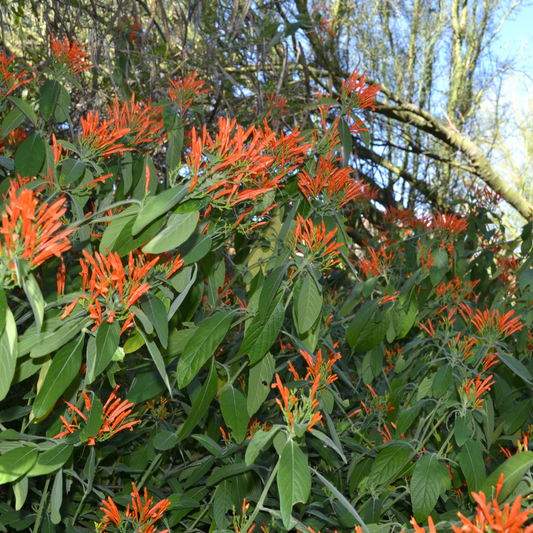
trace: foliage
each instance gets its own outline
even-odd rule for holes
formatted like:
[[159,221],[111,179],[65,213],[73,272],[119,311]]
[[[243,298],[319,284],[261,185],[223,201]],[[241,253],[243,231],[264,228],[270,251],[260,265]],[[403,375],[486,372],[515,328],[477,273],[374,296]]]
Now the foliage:
[[[3,195],[0,240],[0,510],[3,529],[43,531],[135,531],[179,530],[262,531],[353,529],[369,532],[406,529],[413,516],[419,522],[458,524],[457,513],[473,514],[472,490],[490,496],[504,473],[497,497],[502,502],[531,493],[532,454],[527,448],[531,421],[532,324],[531,224],[523,229],[521,249],[504,241],[498,217],[499,195],[474,186],[446,213],[389,209],[381,213],[380,226],[371,227],[360,213],[377,196],[348,166],[353,137],[365,131],[360,111],[373,106],[378,87],[369,85],[356,72],[343,86],[338,100],[323,95],[312,108],[312,128],[272,126],[275,118],[263,115],[257,123],[240,125],[235,118],[220,116],[215,128],[196,128],[205,112],[206,85],[194,74],[162,82],[168,92],[157,101],[115,95],[106,108],[74,110],[70,100],[90,71],[82,44],[54,37],[49,68],[32,69],[2,55],[2,137],[13,134],[0,159]],[[367,225],[368,241],[356,248],[348,236],[348,219],[359,218]]]

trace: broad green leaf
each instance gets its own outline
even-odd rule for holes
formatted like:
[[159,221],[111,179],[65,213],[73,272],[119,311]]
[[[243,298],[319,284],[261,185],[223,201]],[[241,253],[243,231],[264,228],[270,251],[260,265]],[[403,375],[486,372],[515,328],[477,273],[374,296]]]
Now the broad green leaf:
[[467,483],[469,493],[479,491],[486,478],[485,465],[482,453],[479,447],[472,439],[468,439],[461,448],[461,452],[459,456],[459,462]]
[[393,481],[410,459],[412,452],[411,446],[406,442],[393,442],[381,450],[378,454],[373,464],[371,473],[369,477],[369,482],[376,486],[382,486],[387,485]]
[[370,148],[371,142],[371,137],[369,131],[364,130],[360,130],[359,133],[364,143],[367,148]]
[[175,213],[188,213],[194,211],[198,211],[209,204],[210,198],[210,194],[201,198],[192,198],[180,203],[174,210]]
[[103,406],[100,400],[93,396],[91,404],[91,408],[88,415],[86,424],[84,428],[80,431],[80,439],[82,443],[87,442],[89,438],[97,436],[102,426],[103,420]]
[[39,286],[34,276],[30,273],[22,280],[24,291],[33,310],[37,332],[40,333],[44,318],[44,311],[45,303]]
[[448,269],[448,253],[440,247],[435,250],[432,250],[432,254],[431,256],[434,260],[434,265],[430,269],[430,277],[432,285],[435,286],[439,284],[445,276]]
[[144,313],[146,314],[155,328],[160,342],[163,347],[167,349],[168,343],[168,325],[166,308],[163,302],[156,296],[149,292],[146,292],[141,298],[142,305]]
[[151,335],[149,335],[140,328],[137,329],[141,334],[144,340],[157,369],[167,388],[172,397],[172,390],[166,370],[166,366],[164,360],[158,347]]
[[291,439],[289,439],[283,449],[279,462],[279,470],[277,476],[277,484],[279,493],[281,514],[284,526],[288,528],[291,522],[291,514],[293,505],[298,502],[306,502],[310,495],[311,481],[307,458],[295,442]]
[[177,370],[178,386],[180,389],[189,384],[216,349],[230,328],[234,313],[233,311],[222,311],[209,318],[202,323],[187,343],[185,347],[178,363]]
[[346,333],[346,339],[349,345],[353,347],[367,324],[379,302],[379,300],[368,300],[363,304],[354,317],[350,324]]
[[15,320],[10,309],[6,307],[5,314],[5,326],[0,338],[0,401],[6,397],[9,391],[11,383],[15,374],[18,353],[17,352],[17,330]]
[[64,86],[61,86],[54,113],[55,118],[58,123],[62,123],[68,120],[68,116],[71,101],[70,94]]
[[399,415],[396,424],[396,433],[397,437],[398,437],[405,433],[409,429],[412,424],[418,417],[422,406],[418,404],[413,407],[409,409],[401,411]]
[[69,158],[63,162],[59,179],[61,185],[65,186],[75,182],[82,177],[85,172],[85,165],[82,161]]
[[6,297],[2,287],[0,287],[0,336],[1,336],[4,330],[6,322],[7,312],[8,306]]
[[458,446],[462,447],[473,434],[473,425],[471,417],[468,411],[465,418],[457,415],[455,419],[454,430],[454,436]]
[[178,444],[179,440],[175,433],[170,431],[162,431],[157,433],[153,443],[154,447],[158,450],[165,451],[173,448]]
[[531,398],[517,402],[506,416],[503,428],[505,434],[510,435],[514,434],[517,431],[525,424],[531,414]]
[[17,173],[22,177],[35,177],[40,171],[43,165],[45,158],[45,148],[43,139],[38,133],[34,133],[23,141],[19,146],[15,154],[15,168]]
[[37,124],[37,116],[27,101],[21,99],[17,97],[10,95],[7,99],[9,100],[19,108],[33,123],[33,124]]
[[166,386],[158,371],[150,371],[143,373],[137,373],[135,377],[135,381],[128,394],[128,399],[136,404],[140,404],[162,393]]
[[452,384],[453,374],[453,368],[451,364],[445,364],[438,370],[434,376],[432,385],[433,389],[433,395],[435,398],[439,398],[445,394],[450,388]]
[[96,458],[95,447],[90,447],[89,455],[87,459],[84,467],[83,472],[87,480],[87,493],[91,493],[96,469]]
[[40,92],[39,105],[41,114],[44,120],[48,121],[55,109],[59,96],[61,88],[61,84],[55,79],[50,79],[45,82],[41,88]]
[[509,458],[494,471],[486,480],[480,490],[488,497],[489,501],[502,472],[504,475],[503,486],[498,497],[498,501],[502,502],[507,499],[524,476],[533,466],[533,452],[528,451],[524,451]]
[[181,162],[181,158],[183,142],[183,127],[182,123],[180,128],[173,129],[168,132],[167,139],[168,142],[167,147],[165,161],[167,168],[169,172],[175,169],[179,166]]
[[411,299],[407,312],[400,306],[394,308],[392,318],[395,330],[397,335],[397,339],[402,339],[407,335],[415,323],[418,312],[418,307],[417,302]]
[[412,476],[410,492],[414,516],[418,522],[426,520],[429,515],[433,510],[442,491],[445,490],[450,481],[448,472],[444,464],[439,464],[438,457],[434,454],[427,454],[416,463]]
[[169,211],[184,197],[187,192],[187,186],[179,186],[164,191],[156,196],[152,196],[148,198],[145,204],[139,212],[136,218],[131,231],[133,235],[136,235],[153,221]]
[[426,397],[430,396],[431,392],[432,392],[433,376],[425,376],[421,382],[419,382],[417,393],[417,402]]
[[35,400],[33,407],[34,418],[39,418],[45,415],[53,406],[72,382],[80,370],[82,359],[82,350],[85,336],[81,335],[77,340],[66,345],[58,351],[53,360]]
[[0,456],[0,485],[11,482],[24,475],[30,470],[37,460],[38,454],[37,449],[24,446],[25,447],[19,447],[4,453]]
[[61,516],[60,509],[62,504],[63,498],[63,471],[59,470],[55,476],[54,481],[51,492],[51,520],[53,524],[59,524],[61,520]]
[[188,416],[183,426],[179,429],[178,436],[179,440],[181,441],[188,437],[197,424],[207,411],[211,402],[217,391],[218,378],[215,368],[215,362],[213,357],[211,364],[210,370],[205,382],[193,403]]
[[40,454],[36,462],[26,475],[29,477],[34,477],[46,475],[54,472],[65,464],[72,454],[74,447],[67,444],[61,443],[51,448]]
[[27,476],[19,479],[12,483],[12,489],[15,496],[15,510],[18,511],[23,507],[27,497],[29,485]]
[[24,121],[26,117],[22,111],[18,107],[14,107],[5,117],[1,124],[0,137],[5,138],[9,133],[15,129]]
[[217,487],[214,495],[213,504],[213,511],[215,523],[218,530],[226,530],[229,523],[226,513],[233,508],[233,503],[231,491],[232,488],[231,481],[223,480]]
[[271,354],[267,353],[259,362],[250,368],[247,401],[247,412],[249,417],[253,416],[259,409],[268,396],[270,391],[270,386],[275,367],[275,360]]
[[190,237],[196,227],[198,220],[198,211],[185,214],[175,214],[170,217],[166,227],[144,246],[143,250],[145,253],[156,254],[165,252],[176,249]]
[[513,372],[529,385],[533,386],[533,378],[528,370],[521,362],[514,358],[508,355],[501,353],[495,353],[500,360],[500,361],[510,368]]
[[177,251],[184,262],[183,266],[185,266],[198,262],[211,250],[212,244],[212,240],[209,235],[197,234],[192,234],[183,245],[181,245]]
[[277,433],[283,426],[279,425],[274,425],[268,432],[261,429],[257,430],[254,434],[247,447],[245,457],[245,461],[247,465],[253,464],[259,453],[268,447]]
[[167,314],[167,321],[170,321],[185,299],[193,286],[196,280],[198,269],[197,265],[195,265],[191,276],[186,286],[180,294],[176,298],[172,303]]
[[349,126],[343,117],[339,117],[338,128],[339,136],[341,141],[343,154],[343,166],[347,168],[352,151],[353,146],[352,137]]
[[259,315],[254,318],[246,330],[244,339],[239,350],[239,354],[248,354],[250,361],[252,365],[260,361],[270,349],[278,337],[282,326],[285,315],[285,310],[282,299],[283,298],[279,298],[271,304],[271,311],[264,324],[262,324]]
[[265,279],[259,300],[259,314],[261,319],[261,323],[264,324],[271,306],[272,301],[278,292],[278,290],[282,281],[285,276],[288,269],[288,264],[284,264],[274,269]]
[[230,385],[221,395],[220,403],[222,415],[227,426],[231,428],[232,432],[232,436],[239,445],[245,438],[248,426],[249,418],[247,411],[247,400],[243,394]]
[[217,484],[224,479],[245,473],[246,472],[254,471],[258,468],[254,465],[248,465],[244,463],[239,463],[235,464],[230,464],[217,469],[210,475],[206,482],[206,486],[211,486]]
[[376,322],[375,317],[369,320],[364,328],[360,333],[356,341],[353,346],[353,349],[359,351],[365,351],[370,350],[379,344],[384,339],[390,324],[390,312],[382,313],[380,322]]
[[313,326],[320,315],[323,302],[322,296],[319,291],[316,283],[311,275],[305,276],[298,296],[296,312],[297,316],[298,329],[301,334],[307,331]]
[[120,326],[118,322],[109,323],[105,321],[98,326],[96,334],[96,360],[94,374],[95,379],[106,369],[119,345],[120,339]]

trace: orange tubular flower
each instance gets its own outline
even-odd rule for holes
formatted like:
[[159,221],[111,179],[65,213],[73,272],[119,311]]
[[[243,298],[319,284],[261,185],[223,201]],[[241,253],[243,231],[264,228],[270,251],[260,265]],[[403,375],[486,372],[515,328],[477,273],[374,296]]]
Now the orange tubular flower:
[[[67,306],[62,315],[62,319],[70,314],[78,301],[84,302],[90,313],[90,318],[95,319],[95,328],[101,324],[104,318],[104,310],[109,322],[113,322],[116,317],[123,322],[122,333],[132,321],[134,316],[130,309],[139,299],[146,292],[150,289],[150,285],[146,280],[151,268],[155,266],[161,257],[156,256],[145,262],[145,257],[138,251],[135,259],[131,251],[128,259],[127,275],[118,253],[108,253],[107,257],[96,252],[93,257],[83,249],[85,259],[80,259],[82,270],[80,274],[83,280],[82,289],[84,291],[89,288],[91,296],[83,295]],[[171,268],[171,274],[184,263],[177,257]]]
[[360,262],[360,266],[366,277],[376,277],[384,274],[391,265],[395,255],[390,251],[388,256],[383,246],[380,249],[377,253],[373,248],[367,248],[372,258],[371,260],[363,259]]
[[[103,423],[96,437],[90,437],[87,443],[90,446],[94,446],[97,440],[106,440],[120,431],[127,429],[133,430],[133,427],[142,421],[138,420],[125,423],[123,422],[131,413],[133,409],[134,403],[116,397],[116,392],[120,386],[117,385],[111,394],[103,408]],[[74,416],[73,423],[69,423],[63,416],[60,417],[63,422],[64,431],[52,438],[61,438],[78,430],[79,426],[75,414]],[[87,416],[71,403],[66,402],[69,411],[73,414],[75,413],[87,422]],[[87,393],[83,390],[84,402],[87,413],[91,411],[92,403]]]
[[150,99],[147,104],[140,101],[135,101],[135,94],[121,106],[116,96],[112,106],[108,106],[109,115],[113,124],[121,130],[129,130],[128,135],[130,146],[154,141],[160,134],[163,127],[163,122],[161,116],[162,106],[152,107]]
[[484,381],[481,380],[481,376],[479,374],[477,378],[474,382],[474,378],[468,380],[464,380],[461,388],[458,391],[460,395],[463,389],[467,400],[466,401],[470,400],[472,394],[473,398],[474,408],[478,409],[482,408],[482,404],[484,400],[480,398],[483,393],[487,391],[491,390],[491,385],[494,384],[493,375],[488,376]]
[[72,76],[89,69],[93,66],[87,59],[88,52],[84,46],[80,46],[76,39],[72,44],[66,36],[61,40],[56,40],[54,35],[52,33],[50,40],[52,51],[56,61],[59,65],[67,69]]
[[307,221],[298,213],[297,221],[297,225],[293,234],[294,236],[296,249],[302,254],[308,256],[308,260],[319,259],[323,268],[328,268],[341,261],[332,259],[340,253],[339,249],[343,243],[337,243],[333,240],[338,228],[326,233],[325,223],[322,221],[321,225],[315,226],[311,220]]
[[172,88],[169,88],[169,95],[172,101],[178,105],[180,109],[180,113],[183,115],[191,105],[195,97],[200,95],[200,94],[209,92],[209,89],[200,89],[206,82],[202,80],[196,80],[197,71],[194,71],[193,73],[185,78],[180,78],[176,81],[169,78]]
[[0,53],[0,67],[3,78],[3,82],[0,87],[0,97],[4,98],[20,86],[27,84],[34,79],[35,75],[30,74],[26,71],[23,71],[16,75],[10,69],[10,65],[15,59],[15,53],[8,58],[7,58],[3,49]]
[[82,133],[79,143],[85,150],[85,156],[100,159],[106,158],[116,153],[120,154],[133,149],[119,142],[117,142],[132,130],[129,128],[122,128],[117,125],[114,120],[100,121],[98,111],[89,111],[86,118],[81,117]]
[[366,72],[361,75],[359,74],[359,70],[353,72],[349,79],[342,82],[342,87],[341,91],[342,99],[345,100],[352,109],[363,109],[367,108],[371,110],[376,110],[375,100],[377,93],[381,90],[381,85],[365,86]]
[[341,358],[340,353],[335,354],[328,350],[328,360],[322,357],[321,349],[319,349],[316,356],[316,361],[314,361],[312,356],[304,350],[300,350],[301,355],[303,356],[307,364],[308,372],[304,379],[308,379],[311,375],[315,380],[317,376],[322,377],[319,388],[321,389],[338,379],[338,377],[332,370],[332,365]]
[[494,309],[491,314],[488,309],[482,312],[478,309],[475,314],[471,319],[472,322],[481,335],[486,335],[497,332],[501,336],[506,337],[522,329],[526,325],[521,322],[519,317],[512,317],[515,311],[511,310],[501,316],[499,311]]
[[73,230],[67,230],[59,231],[64,225],[61,218],[67,210],[64,206],[65,198],[61,198],[50,204],[44,203],[40,206],[35,191],[24,189],[20,191],[17,198],[16,187],[11,187],[8,193],[9,199],[2,217],[0,234],[0,256],[0,271],[8,272],[14,270],[13,258],[22,258],[28,261],[33,269],[37,267],[53,256],[60,257],[62,253],[70,249],[71,244],[67,237]]
[[[148,500],[148,493],[146,487],[144,490],[144,504],[134,483],[132,483],[133,492],[131,494],[131,506],[128,504],[124,517],[120,514],[112,498],[108,497],[107,501],[103,500],[103,505],[100,509],[104,514],[102,522],[99,525],[99,531],[103,533],[112,522],[117,528],[122,524],[125,518],[129,522],[133,521],[134,530],[140,533],[156,533],[156,527],[154,523],[161,519],[164,513],[170,505],[170,501],[167,498],[160,501],[152,507],[153,497]],[[169,528],[158,533],[170,533]]]

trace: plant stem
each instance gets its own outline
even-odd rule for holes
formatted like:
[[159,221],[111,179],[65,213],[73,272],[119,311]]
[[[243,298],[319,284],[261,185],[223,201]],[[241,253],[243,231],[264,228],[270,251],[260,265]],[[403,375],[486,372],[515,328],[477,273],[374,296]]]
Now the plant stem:
[[250,527],[253,523],[257,515],[263,508],[263,504],[267,496],[269,490],[276,476],[277,472],[279,468],[280,461],[279,459],[269,478],[265,486],[257,504],[252,514],[246,522],[246,523],[239,533],[247,533]]
[[41,499],[36,520],[33,531],[33,533],[37,533],[39,529],[43,511],[44,503],[47,497],[48,489],[50,482],[50,476],[49,474],[46,480]]

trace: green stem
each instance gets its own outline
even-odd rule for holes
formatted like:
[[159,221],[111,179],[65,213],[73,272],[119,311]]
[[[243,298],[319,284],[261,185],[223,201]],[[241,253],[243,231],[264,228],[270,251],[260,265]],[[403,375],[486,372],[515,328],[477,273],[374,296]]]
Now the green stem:
[[143,487],[151,472],[155,467],[156,464],[162,456],[162,453],[158,453],[154,459],[152,461],[150,465],[141,479],[141,480],[137,486],[138,491],[139,490]]
[[48,476],[46,480],[41,499],[36,520],[33,531],[33,533],[37,533],[39,529],[41,520],[42,518],[42,514],[44,506],[44,503],[47,497],[48,490],[50,482],[50,476]]
[[267,482],[265,486],[257,504],[252,514],[246,522],[246,523],[239,533],[247,533],[254,521],[258,513],[263,509],[263,505],[266,498],[269,490],[276,476],[277,472],[279,468],[280,461],[279,459]]

